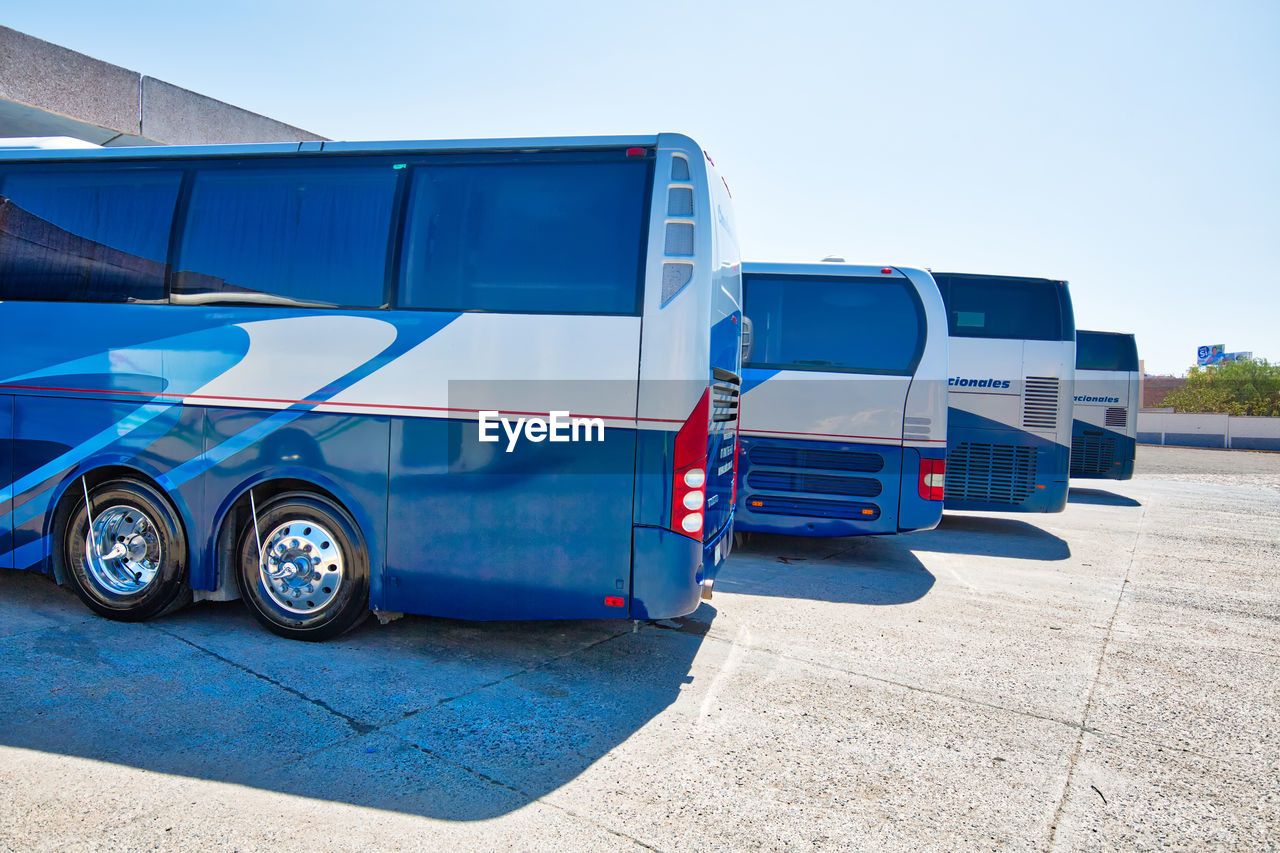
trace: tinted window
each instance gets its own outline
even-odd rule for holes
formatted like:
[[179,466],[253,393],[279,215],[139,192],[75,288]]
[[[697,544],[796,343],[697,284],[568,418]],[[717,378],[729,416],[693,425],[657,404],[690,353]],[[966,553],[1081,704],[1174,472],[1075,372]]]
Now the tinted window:
[[404,248],[404,267],[399,304],[405,307],[460,311],[475,310],[504,312],[638,314],[648,162],[640,160],[613,162],[573,163],[526,163],[426,166],[415,170]]
[[1075,332],[1065,284],[1045,279],[1021,278],[934,273],[947,309],[950,336],[959,337],[1045,340],[1072,340]]
[[205,168],[195,176],[173,287],[175,301],[239,301],[359,307],[371,307],[385,304],[386,264],[397,173],[389,164],[377,166],[304,165],[281,168]]
[[0,184],[0,298],[17,300],[97,301],[164,300],[165,264],[173,214],[181,180],[180,172],[117,169],[112,171],[66,170],[47,172],[29,171],[9,173]]
[[751,320],[753,337],[748,367],[870,373],[912,374],[924,345],[924,313],[913,287],[902,278],[798,277],[751,275],[744,277],[745,314]]
[[1138,370],[1138,357],[1134,336],[1126,334],[1079,331],[1077,335],[1077,368],[1089,370],[1103,370],[1134,371]]

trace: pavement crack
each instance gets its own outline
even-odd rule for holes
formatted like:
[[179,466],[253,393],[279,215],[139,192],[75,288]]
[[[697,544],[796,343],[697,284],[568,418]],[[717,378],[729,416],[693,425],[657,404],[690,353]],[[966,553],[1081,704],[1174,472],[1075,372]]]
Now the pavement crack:
[[63,630],[69,627],[83,625],[90,622],[96,621],[98,617],[91,616],[74,622],[62,623],[34,628],[0,636],[0,645],[12,639],[23,637],[47,631]]
[[[773,649],[745,644],[737,644],[750,652],[763,654],[821,669],[902,689],[1003,712],[1061,725],[1076,730],[1082,729],[1082,724],[1069,720],[1049,716],[1006,706],[958,694],[907,683],[785,653]],[[717,642],[732,645],[733,641],[722,637],[707,637]],[[1104,733],[1084,728],[1085,733],[1102,735]]]
[[[564,653],[550,657],[501,677],[479,685],[456,695],[443,698],[434,703],[406,712],[393,723],[397,723],[440,708],[469,697],[477,693],[502,684],[513,679],[529,674],[559,661],[590,650],[632,633],[629,629],[578,647]],[[383,726],[371,727],[371,731],[385,727]]]
[[[580,646],[572,650],[546,659],[475,687],[456,695],[443,698],[432,704],[408,711],[398,717],[379,724],[363,723],[339,712],[319,700],[313,700],[297,691],[239,665],[232,661],[228,662],[293,694],[318,705],[346,720],[357,734],[366,735],[381,732],[385,729],[417,716],[440,708],[539,669],[555,662],[589,650],[631,633],[629,629]],[[524,792],[497,779],[492,778],[457,761],[453,761],[401,736],[387,733],[391,737],[416,750],[432,756],[450,765],[485,781],[527,796]],[[334,745],[328,745],[295,757],[276,765],[272,769],[294,764],[326,751]],[[197,648],[203,648],[198,645],[177,637]],[[205,651],[222,660],[220,655]]]
[[1094,696],[1104,668],[1107,653],[1117,617],[1128,587],[1137,549],[1143,535],[1143,526],[1148,511],[1145,504],[1139,518],[1121,586],[1100,648],[1096,670],[1088,692],[1079,727],[1080,732],[1069,760],[1067,776],[1062,793],[1052,818],[1047,849],[1053,850],[1082,750],[1090,713],[1093,706]]
[[375,730],[379,727],[361,721],[332,707],[321,699],[311,697],[296,689],[238,662],[228,658],[180,635],[159,626],[151,625],[152,630],[165,634],[221,662],[231,666],[321,709],[331,715],[342,720],[357,734],[367,734]]

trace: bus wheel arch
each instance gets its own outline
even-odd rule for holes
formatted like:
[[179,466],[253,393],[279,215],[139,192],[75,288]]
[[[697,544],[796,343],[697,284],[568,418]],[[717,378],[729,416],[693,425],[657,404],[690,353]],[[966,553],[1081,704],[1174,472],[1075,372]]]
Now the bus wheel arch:
[[[178,610],[192,600],[190,581],[191,550],[181,509],[153,479],[131,467],[110,465],[91,470],[66,483],[48,527],[51,561],[56,581],[70,585],[87,607],[100,615],[118,621],[142,621]],[[84,495],[87,488],[90,504],[87,508]]]
[[275,634],[293,639],[318,641],[333,638],[356,627],[369,615],[370,563],[366,537],[354,515],[328,490],[307,481],[279,479],[256,483],[239,497],[224,515],[217,540],[220,581],[233,579],[240,596],[256,619]]

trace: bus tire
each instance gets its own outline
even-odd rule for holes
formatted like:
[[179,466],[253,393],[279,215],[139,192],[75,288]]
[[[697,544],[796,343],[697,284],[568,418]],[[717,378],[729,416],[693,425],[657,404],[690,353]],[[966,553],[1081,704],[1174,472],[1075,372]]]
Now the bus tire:
[[305,492],[289,492],[277,496],[258,508],[256,526],[261,542],[256,536],[254,519],[249,517],[238,538],[236,554],[241,595],[253,616],[267,629],[285,638],[318,642],[336,637],[356,627],[368,616],[369,564],[366,546],[355,522],[341,506],[319,495]]
[[187,542],[176,510],[162,493],[141,481],[125,479],[104,482],[90,490],[94,538],[90,540],[89,514],[82,496],[72,510],[61,535],[62,561],[75,592],[87,606],[97,614],[117,621],[140,622],[178,609],[190,602]]

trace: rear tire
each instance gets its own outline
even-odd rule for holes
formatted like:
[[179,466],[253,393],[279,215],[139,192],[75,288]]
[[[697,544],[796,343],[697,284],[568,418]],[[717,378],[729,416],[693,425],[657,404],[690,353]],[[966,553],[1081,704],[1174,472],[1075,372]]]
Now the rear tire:
[[249,517],[239,537],[236,552],[241,595],[252,614],[270,631],[286,638],[310,641],[328,640],[354,628],[368,616],[369,562],[363,538],[351,516],[336,503],[313,493],[291,492],[276,497],[258,509],[257,528],[261,541],[256,538],[253,517]]
[[94,535],[90,542],[89,514],[82,496],[72,509],[61,536],[62,560],[77,596],[96,614],[119,621],[140,622],[178,609],[192,600],[187,580],[188,566],[187,544],[177,513],[164,495],[144,482],[123,479],[105,482],[90,491]]

